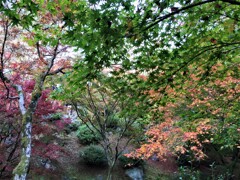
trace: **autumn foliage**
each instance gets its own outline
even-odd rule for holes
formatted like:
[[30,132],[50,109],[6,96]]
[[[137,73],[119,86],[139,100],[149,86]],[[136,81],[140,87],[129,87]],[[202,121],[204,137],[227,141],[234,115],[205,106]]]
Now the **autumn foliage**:
[[[139,148],[135,151],[126,155],[132,157],[148,159],[154,155],[156,155],[162,160],[164,160],[170,156],[174,156],[178,159],[184,155],[187,161],[199,161],[208,158],[205,146],[217,145],[224,149],[228,148],[232,149],[236,148],[240,148],[239,121],[236,109],[239,108],[240,81],[236,73],[230,69],[224,78],[218,78],[211,80],[201,86],[197,86],[201,78],[195,74],[190,74],[188,80],[185,81],[184,90],[180,92],[168,86],[166,89],[169,99],[174,99],[173,103],[169,102],[165,107],[161,106],[154,110],[157,113],[162,113],[163,115],[159,124],[154,124],[146,131],[147,141]],[[216,75],[225,67],[219,63],[212,67],[211,72]],[[154,101],[161,97],[158,91],[150,90],[149,93],[149,97]],[[199,74],[204,72],[200,69]]]
[[[0,158],[1,165],[0,166],[0,172],[3,177],[9,173],[11,173],[19,158],[20,135],[21,125],[21,116],[18,105],[17,99],[6,99],[5,89],[0,92],[1,104],[1,123],[0,130],[1,128],[0,145],[0,152],[2,152]],[[63,110],[63,106],[59,102],[48,99],[51,91],[49,88],[43,91],[42,95],[39,100],[33,122],[33,156],[39,156],[45,158],[55,159],[59,156],[59,152],[63,151],[61,146],[53,144],[46,143],[41,140],[44,137],[52,136],[53,133],[63,129],[70,121],[63,119],[56,120],[54,123],[50,123],[50,119],[48,116]],[[21,81],[25,93],[26,107],[27,107],[30,100],[32,91],[35,83],[34,80],[27,80],[22,82]],[[14,88],[11,92],[14,93]],[[10,95],[16,95],[12,94]]]

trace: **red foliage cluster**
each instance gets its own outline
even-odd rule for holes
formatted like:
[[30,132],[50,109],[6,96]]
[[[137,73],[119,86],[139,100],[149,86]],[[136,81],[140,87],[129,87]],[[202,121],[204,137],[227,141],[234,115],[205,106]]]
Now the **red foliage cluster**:
[[56,144],[50,144],[42,142],[38,140],[34,140],[36,141],[33,141],[33,146],[35,147],[32,152],[35,156],[39,156],[43,158],[51,159],[52,160],[56,159],[62,155],[62,153],[65,153],[65,150],[60,146]]
[[42,92],[42,96],[40,98],[38,102],[37,108],[35,112],[35,116],[39,117],[37,118],[42,118],[43,115],[46,115],[55,113],[59,111],[63,110],[63,107],[60,102],[51,100],[48,100],[49,94],[50,96],[51,90],[49,89],[47,89]]
[[[17,98],[13,99],[6,99],[6,90],[1,82],[0,84],[0,110],[1,114],[0,137],[0,178],[11,172],[16,164],[19,156],[20,137],[21,123],[21,115]],[[42,138],[38,137],[46,137],[50,136],[60,130],[63,130],[66,125],[70,123],[70,119],[61,119],[55,122],[56,124],[49,121],[47,117],[64,109],[60,102],[54,101],[48,98],[51,92],[51,89],[44,89],[38,103],[37,108],[34,115],[33,126],[33,145],[34,145],[32,150],[33,156],[41,156],[44,158],[54,159],[58,158],[60,152],[63,152],[63,148],[59,145],[55,144],[41,142]],[[31,97],[32,92],[36,82],[32,78],[21,82],[20,76],[16,74],[12,78],[13,81],[18,83],[22,85],[24,93],[25,103],[26,108],[29,105]],[[17,91],[13,88],[11,88],[10,91],[11,92],[10,96],[17,96]]]
[[56,123],[55,123],[58,128],[58,129],[63,130],[67,125],[71,123],[71,119],[69,118],[63,118],[60,120],[56,121]]

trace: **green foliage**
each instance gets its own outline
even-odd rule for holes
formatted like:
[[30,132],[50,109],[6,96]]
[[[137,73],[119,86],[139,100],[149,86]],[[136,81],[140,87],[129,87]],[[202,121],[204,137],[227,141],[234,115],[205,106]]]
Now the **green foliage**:
[[125,155],[121,155],[119,158],[119,162],[121,167],[126,168],[134,167],[138,166],[142,166],[144,163],[143,159],[142,159],[127,157]]
[[176,179],[183,180],[200,180],[200,173],[199,171],[195,171],[191,169],[181,166],[179,169],[178,178]]
[[[118,97],[123,105],[122,113],[124,117],[138,118],[143,116],[142,120],[147,122],[144,124],[160,121],[158,108],[167,105],[169,101],[178,101],[174,97],[170,97],[166,92],[169,87],[173,88],[177,93],[183,93],[185,82],[189,79],[191,72],[201,79],[197,85],[202,85],[206,84],[214,79],[223,78],[228,73],[224,70],[215,75],[208,70],[221,61],[225,70],[231,67],[237,67],[239,56],[239,9],[237,4],[221,1],[206,1],[202,2],[194,1],[174,1],[166,2],[147,1],[149,2],[139,1],[137,7],[133,1],[108,1],[103,3],[99,1],[89,1],[95,7],[85,13],[84,18],[82,11],[76,11],[72,19],[80,23],[75,23],[74,28],[70,28],[68,38],[74,40],[73,44],[84,51],[84,59],[75,63],[73,72],[67,77],[68,87],[61,97],[71,98],[75,99],[86,86],[87,82],[96,80],[107,86],[114,93],[114,97]],[[228,146],[232,146],[238,137],[235,135],[231,140],[229,134],[236,134],[236,128],[238,124],[234,123],[236,127],[232,126],[226,133],[228,136],[224,141]],[[206,107],[194,113],[189,113],[188,121],[203,117],[207,117],[201,112],[208,112]],[[102,81],[102,70],[109,67],[113,69],[117,63],[121,67],[118,71],[114,71]],[[149,98],[149,90],[155,90],[160,93],[157,98]],[[220,135],[214,139],[218,142],[222,140],[223,134],[218,134]],[[238,72],[239,68],[233,68],[231,72]],[[235,121],[236,123],[237,118],[231,118],[229,122]],[[78,17],[86,23],[84,27]],[[108,127],[114,126],[110,120]],[[144,74],[146,78],[138,78]],[[134,69],[134,73],[128,72]],[[136,102],[140,103],[136,107]]]
[[99,134],[100,133],[98,133],[94,130],[90,130],[89,127],[92,129],[91,125],[87,125],[89,126],[82,124],[84,125],[79,126],[79,127],[77,131],[77,136],[81,144],[87,145],[92,144],[98,143],[99,142],[101,138]]
[[114,129],[113,130],[118,128],[121,124],[120,123],[120,119],[115,115],[110,115],[107,120],[106,123],[106,127],[110,129]]
[[144,167],[144,179],[149,180],[174,180],[174,178],[176,175],[175,173],[167,174],[166,172],[162,171],[154,166],[153,165],[145,164]]
[[[98,1],[92,0],[85,4],[79,3],[72,12],[65,13],[64,17],[68,28],[66,40],[83,51],[84,58],[74,64],[74,70],[65,77],[66,87],[60,93],[60,99],[77,101],[81,106],[80,115],[85,120],[94,117],[102,127],[115,128],[115,119],[106,120],[106,116],[101,114],[108,108],[102,108],[104,103],[99,93],[94,93],[98,90],[105,93],[107,88],[110,92],[107,100],[114,98],[118,100],[122,118],[141,119],[140,126],[133,124],[133,128],[128,128],[127,135],[131,136],[149,125],[162,122],[162,108],[173,102],[178,102],[184,106],[176,110],[176,115],[182,119],[175,125],[185,132],[196,131],[202,121],[209,120],[206,126],[216,127],[211,129],[208,133],[199,135],[198,139],[217,145],[227,149],[239,146],[239,80],[239,41],[240,37],[239,28],[240,10],[238,1],[178,1],[174,0],[165,2],[151,1],[138,1],[137,7],[134,0],[130,1]],[[236,79],[229,89],[214,86],[216,80],[221,80],[230,75]],[[94,104],[86,96],[87,82],[102,82],[100,87],[94,86],[93,101],[98,103]],[[103,77],[103,68],[113,68],[112,72]],[[214,72],[210,70],[218,64],[222,64],[221,70]],[[200,101],[206,100],[204,103],[189,107],[196,99]],[[235,90],[233,98],[224,92]],[[188,90],[200,89],[200,91],[190,93]],[[192,89],[189,80],[194,76]],[[211,113],[219,108],[223,108],[216,114]],[[116,63],[120,68],[114,72]],[[195,95],[192,100],[189,94]],[[215,91],[220,92],[213,97]],[[187,158],[183,161],[188,161],[192,158]],[[210,88],[204,93],[205,88]],[[151,93],[154,89],[155,94]]]
[[73,131],[79,130],[78,129],[80,125],[80,122],[76,122],[69,124],[70,127],[69,128]]
[[107,165],[107,160],[104,150],[100,147],[96,145],[92,145],[85,147],[83,151],[80,152],[80,158],[82,158],[83,162],[87,164],[88,165],[94,165],[98,166]]
[[63,116],[62,113],[59,112],[54,114],[49,115],[49,120],[52,121],[60,120],[62,117]]
[[47,144],[51,143],[54,139],[55,137],[51,135],[46,135],[40,138],[41,143],[42,142],[46,144]]
[[140,142],[144,141],[145,137],[146,137],[144,133],[144,126],[141,125],[137,122],[134,123],[126,129],[126,132],[124,133],[125,137],[132,138],[133,138],[133,142],[137,144],[142,143]]
[[214,163],[210,165],[211,169],[211,172],[207,173],[208,172],[204,172],[208,174],[201,173],[200,171],[199,171],[195,169],[182,166],[179,167],[179,169],[176,180],[178,179],[183,180],[199,180],[203,179],[210,180],[221,180],[230,179],[232,178],[230,173],[229,172],[226,168],[227,167],[221,168],[216,169]]
[[65,131],[68,133],[74,132],[78,130],[80,126],[80,122],[78,121],[68,124],[67,125],[65,128]]

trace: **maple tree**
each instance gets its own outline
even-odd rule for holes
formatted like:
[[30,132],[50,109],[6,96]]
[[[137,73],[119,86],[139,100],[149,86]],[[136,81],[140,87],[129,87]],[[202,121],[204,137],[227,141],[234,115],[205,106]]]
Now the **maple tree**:
[[[0,158],[1,164],[1,177],[7,176],[11,173],[19,159],[20,151],[19,153],[20,144],[21,120],[20,122],[21,116],[18,106],[17,99],[8,101],[7,103],[5,91],[1,91],[1,95],[0,96],[3,100],[1,106],[2,119],[1,130],[1,147],[0,149],[2,153]],[[33,154],[34,156],[38,155],[43,158],[54,159],[57,157],[58,152],[63,150],[59,146],[55,146],[44,144],[39,137],[45,137],[50,136],[58,130],[55,130],[59,128],[54,128],[47,125],[49,121],[46,117],[52,114],[63,110],[63,106],[59,103],[51,100],[47,100],[50,91],[50,89],[43,90],[42,95],[39,100],[33,120],[32,125],[33,125],[32,134],[32,138]],[[30,101],[31,94],[34,87],[34,81],[28,81],[22,84],[26,97],[26,105],[28,105]],[[39,150],[46,153],[37,153],[37,149],[41,149]],[[52,153],[52,156],[47,155]],[[45,148],[48,151],[44,151]],[[63,121],[62,119],[58,121]]]
[[[77,114],[77,116],[81,123],[85,125],[93,135],[97,133],[100,140],[99,143],[103,148],[107,159],[108,167],[108,172],[107,179],[112,179],[112,172],[115,166],[117,161],[126,149],[130,142],[132,140],[138,136],[139,134],[132,131],[134,125],[138,122],[138,118],[137,114],[133,115],[135,114],[125,116],[125,113],[123,113],[125,107],[129,105],[127,100],[124,102],[120,101],[121,97],[119,95],[115,97],[112,90],[110,89],[111,85],[106,74],[102,74],[100,79],[86,83],[85,87],[76,85],[73,87],[77,89],[72,93],[72,86],[65,86],[60,87],[59,91],[55,91],[51,96],[66,102],[67,104],[73,106],[73,107]],[[62,84],[65,84],[73,78],[70,74],[65,80],[67,81]],[[131,131],[131,135],[128,137],[126,137],[127,131]],[[134,104],[130,107],[134,108]]]
[[[198,85],[200,79],[194,74],[189,75],[189,80],[185,82],[185,90],[180,93],[176,93],[175,89],[168,87],[166,91],[169,97],[173,98],[177,101],[168,104],[164,107],[159,107],[154,111],[161,113],[163,112],[162,123],[153,126],[145,133],[149,137],[147,142],[134,152],[128,155],[140,158],[148,158],[155,155],[164,160],[166,158],[171,154],[180,158],[183,155],[188,156],[188,161],[199,161],[207,158],[208,153],[206,150],[207,147],[216,146],[215,151],[230,149],[232,150],[232,159],[236,160],[237,152],[239,148],[239,123],[237,115],[239,110],[239,74],[233,71],[232,72],[232,67],[228,69],[227,77],[214,79],[211,83],[208,81],[209,84]],[[211,68],[210,73],[219,74],[225,67],[219,63]],[[154,98],[158,97],[158,91],[150,91],[149,94],[150,98]],[[239,69],[239,64],[236,64]]]
[[[21,132],[21,148],[20,163],[13,169],[14,179],[26,179],[28,169],[32,150],[32,134],[37,128],[41,128],[41,125],[38,125],[32,130],[33,119],[38,119],[39,124],[44,115],[55,112],[62,107],[57,103],[53,101],[46,101],[50,91],[43,85],[49,76],[59,73],[64,73],[63,69],[70,66],[71,57],[61,56],[61,53],[66,52],[68,48],[61,43],[61,36],[63,32],[63,25],[61,20],[64,11],[62,4],[50,3],[45,5],[43,1],[17,2],[6,2],[1,4],[1,57],[0,55],[1,63],[0,73],[1,83],[1,98],[4,104],[2,111],[12,116],[21,118],[22,120],[18,122],[22,125],[19,128]],[[43,131],[38,133],[45,133]]]
[[[134,3],[134,1],[123,2],[113,1],[89,1],[91,11],[87,12],[88,20],[84,29],[79,25],[74,23],[81,14],[76,12],[68,24],[73,27],[69,32],[66,37],[72,40],[73,44],[83,49],[84,55],[84,59],[75,64],[74,71],[69,83],[72,87],[72,91],[76,90],[75,86],[76,82],[80,84],[84,87],[88,81],[98,78],[104,68],[119,69],[110,73],[109,81],[114,82],[111,88],[117,93],[122,94],[126,92],[131,92],[132,105],[137,102],[143,107],[139,109],[145,109],[145,112],[151,112],[152,107],[166,104],[168,99],[164,92],[168,86],[173,86],[181,91],[183,85],[186,78],[182,74],[187,74],[191,65],[195,68],[202,67],[202,71],[198,75],[203,80],[209,76],[209,69],[220,61],[228,67],[226,64],[238,61],[239,38],[238,28],[239,22],[239,2],[235,1],[222,1],[209,0],[205,1],[177,1],[166,2],[150,1]],[[151,90],[159,91],[161,98],[149,101],[146,92]],[[134,113],[139,110],[131,109],[131,104],[127,113]],[[146,81],[138,77],[144,74],[147,75]],[[75,41],[79,36],[81,32],[81,40]],[[127,94],[123,100],[130,97]],[[199,86],[202,82],[203,81],[199,81]],[[225,73],[223,70],[222,77]],[[143,112],[142,116],[146,117]]]
[[[85,54],[84,60],[76,63],[73,75],[69,81],[75,91],[74,84],[78,83],[85,87],[87,82],[97,78],[104,67],[114,69],[117,65],[119,70],[110,72],[109,81],[114,82],[112,88],[116,94],[126,94],[122,100],[129,99],[133,102],[127,108],[126,114],[142,113],[142,117],[149,117],[146,122],[153,126],[147,133],[151,137],[148,144],[139,149],[139,155],[149,157],[157,152],[160,157],[165,156],[169,148],[176,154],[182,154],[191,152],[191,160],[195,159],[199,160],[205,157],[203,144],[211,142],[211,138],[223,147],[225,142],[233,148],[238,147],[238,125],[236,116],[238,105],[238,89],[239,69],[239,5],[239,1],[217,1],[213,0],[199,1],[149,1],[136,2],[132,1],[90,1],[93,11],[89,12],[89,22],[86,27],[80,41],[73,43],[78,47],[82,48]],[[188,121],[174,119],[175,115],[163,112],[164,107],[171,105],[170,101],[182,104],[181,110]],[[229,131],[225,129],[225,139],[221,133],[211,136],[217,126],[222,133],[222,123],[218,122],[221,113],[229,115]],[[223,96],[221,86],[228,80],[231,87],[228,91],[236,91],[234,95],[225,93]],[[75,40],[80,32],[77,24],[70,37]],[[179,95],[190,93],[187,89],[192,87],[195,97],[179,97]],[[222,69],[214,73],[212,68],[220,64]],[[213,116],[208,110],[215,112],[219,111],[218,118]],[[194,79],[194,87],[189,86],[190,78]],[[130,106],[135,103],[140,104],[139,109]],[[186,106],[191,101],[193,107]],[[215,98],[210,97],[212,92]],[[131,92],[130,96],[125,92]],[[225,106],[224,110],[219,106]],[[230,132],[234,134],[232,139]],[[160,153],[159,148],[164,150]],[[232,71],[230,76],[228,70]],[[168,92],[172,87],[172,91]]]
[[[15,169],[15,179],[25,179],[31,151],[31,129],[33,113],[37,113],[37,103],[43,93],[44,86],[49,76],[59,73],[64,73],[64,68],[71,65],[64,57],[58,57],[70,46],[63,46],[67,43],[82,50],[82,58],[75,65],[73,70],[64,75],[69,84],[63,84],[72,88],[67,90],[66,97],[80,88],[84,88],[88,82],[101,78],[101,73],[104,68],[117,69],[111,72],[108,78],[115,96],[119,96],[121,102],[128,101],[123,113],[126,117],[134,115],[154,128],[149,129],[148,134],[155,137],[156,132],[160,131],[161,136],[157,136],[158,146],[165,147],[164,140],[169,141],[169,145],[180,143],[173,151],[178,152],[184,152],[188,150],[184,145],[190,143],[189,147],[197,159],[203,157],[201,137],[210,137],[211,131],[215,132],[214,125],[225,129],[212,137],[217,144],[226,144],[230,147],[236,147],[237,134],[239,125],[236,118],[238,93],[239,51],[239,26],[240,2],[234,0],[154,1],[150,0],[142,1],[120,1],[116,0],[106,1],[77,1],[43,1],[39,0],[31,1],[24,0],[15,2],[9,1],[3,1],[0,6],[1,12],[1,52],[0,56],[1,66],[0,70],[1,90],[5,97],[4,101],[7,105],[2,107],[11,112],[16,113],[20,110],[23,116],[21,142],[22,150],[21,161]],[[163,109],[171,105],[180,100],[183,115],[192,121],[175,120],[176,115],[169,112],[165,113]],[[223,67],[216,73],[211,69],[219,64]],[[33,87],[32,92],[23,88],[25,83]],[[187,88],[200,96],[185,95],[190,93]],[[213,120],[223,118],[225,123],[220,123]],[[165,129],[175,132],[177,136],[172,136]],[[224,140],[220,136],[224,132],[226,136]],[[148,152],[153,152],[155,148],[151,147]],[[190,85],[191,79],[195,79],[194,83]],[[178,140],[183,136],[184,142]],[[188,129],[191,125],[194,129]],[[195,123],[196,118],[200,121]],[[232,85],[232,89],[227,87]]]

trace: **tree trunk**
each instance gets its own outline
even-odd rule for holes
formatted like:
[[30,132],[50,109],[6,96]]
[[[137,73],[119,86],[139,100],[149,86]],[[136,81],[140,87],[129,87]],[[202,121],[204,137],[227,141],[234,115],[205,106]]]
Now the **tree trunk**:
[[112,176],[113,166],[112,165],[110,166],[109,167],[108,169],[107,180],[112,180]]
[[21,112],[23,116],[22,120],[21,141],[21,158],[19,163],[13,171],[14,176],[14,180],[26,180],[28,170],[30,162],[31,152],[31,143],[32,133],[31,135],[32,127],[32,120],[37,104],[42,92],[42,81],[38,81],[35,86],[34,89],[31,100],[31,101],[26,112],[24,97],[22,88],[19,84],[15,86],[18,92],[19,98],[19,105]]
[[116,163],[116,159],[114,159],[109,166],[108,171],[107,180],[112,180],[112,173]]
[[[21,151],[21,159],[19,163],[16,168],[15,168],[13,172],[14,176],[14,180],[25,180],[27,176],[27,173],[30,161],[31,151],[31,137],[32,123],[27,121],[23,127],[22,133],[21,146],[22,150]],[[26,121],[27,119],[29,120],[31,119],[31,115],[27,114],[26,115],[23,119]]]
[[107,134],[104,134],[103,136],[102,134],[103,142],[102,146],[105,152],[106,158],[107,158],[108,168],[107,180],[111,180],[112,178],[112,171],[114,167],[115,163],[113,151],[111,147],[111,145],[107,136]]

